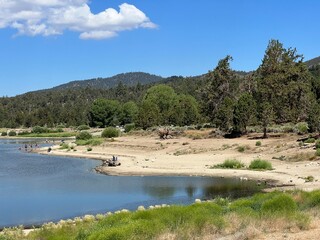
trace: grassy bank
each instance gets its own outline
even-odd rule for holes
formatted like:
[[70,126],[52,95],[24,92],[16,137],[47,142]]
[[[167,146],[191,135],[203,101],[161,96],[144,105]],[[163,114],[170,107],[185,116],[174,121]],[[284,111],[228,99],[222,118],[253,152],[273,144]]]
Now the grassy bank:
[[257,194],[252,197],[231,201],[227,199],[218,198],[210,202],[195,203],[189,206],[167,206],[145,210],[142,208],[135,212],[120,211],[118,213],[93,216],[86,216],[82,218],[77,218],[73,220],[61,221],[56,224],[47,224],[31,233],[26,237],[18,230],[11,232],[7,230],[0,238],[1,240],[24,239],[40,239],[45,240],[68,239],[92,239],[96,240],[103,239],[193,239],[197,238],[201,239],[206,238],[211,239],[218,237],[236,234],[243,239],[251,239],[261,234],[294,229],[297,231],[308,229],[314,219],[319,219],[320,215],[319,211],[320,203],[320,191],[309,192],[296,191],[287,193],[277,192]]
[[20,135],[15,136],[15,137],[28,138],[62,138],[75,137],[77,133],[75,132],[61,132],[57,133],[31,133]]

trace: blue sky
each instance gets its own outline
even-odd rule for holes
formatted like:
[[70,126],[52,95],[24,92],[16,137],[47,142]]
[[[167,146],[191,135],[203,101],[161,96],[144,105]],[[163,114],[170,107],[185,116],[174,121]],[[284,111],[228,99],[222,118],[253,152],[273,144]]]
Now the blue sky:
[[[173,75],[191,76],[205,73],[214,68],[219,60],[229,54],[233,57],[232,68],[238,70],[254,70],[259,66],[269,40],[278,39],[287,47],[295,47],[307,60],[320,55],[320,40],[319,21],[320,1],[316,0],[299,1],[295,0],[226,0],[222,1],[208,0],[134,0],[130,1],[106,0],[63,0],[63,4],[58,0],[5,0],[1,4],[6,4],[8,15],[3,12],[4,7],[0,5],[0,79],[1,83],[0,96],[12,96],[30,91],[53,87],[71,81],[99,77],[108,77],[122,72],[142,71],[166,77]],[[105,14],[100,14],[109,8],[115,9]],[[123,7],[119,18],[119,6]]]

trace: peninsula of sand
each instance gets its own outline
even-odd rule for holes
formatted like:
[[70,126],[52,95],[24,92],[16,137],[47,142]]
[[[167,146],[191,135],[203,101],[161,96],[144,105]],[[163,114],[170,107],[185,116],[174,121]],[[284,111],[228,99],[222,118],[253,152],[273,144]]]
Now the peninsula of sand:
[[[102,166],[97,166],[96,171],[108,175],[138,175],[142,176],[151,175],[170,175],[232,177],[264,181],[276,188],[294,189],[296,188],[307,191],[320,189],[320,158],[315,155],[314,143],[307,144],[296,141],[302,137],[295,134],[270,135],[267,139],[257,139],[258,134],[251,134],[238,138],[231,139],[219,138],[192,138],[189,131],[189,137],[180,136],[169,139],[162,140],[155,134],[141,135],[137,134],[122,136],[111,141],[105,141],[102,145],[89,147],[87,146],[75,146],[73,139],[66,142],[72,147],[68,149],[61,149],[59,145],[53,146],[49,153],[46,148],[38,150],[42,154],[88,158],[100,160],[106,160],[111,159],[113,155],[118,158],[122,165],[116,167]],[[245,166],[249,166],[250,162],[255,159],[261,159],[269,161],[272,163],[273,170],[263,171],[256,171],[244,169],[221,169],[212,167],[223,162],[228,159],[235,159],[241,161]],[[205,136],[206,132],[200,132]]]

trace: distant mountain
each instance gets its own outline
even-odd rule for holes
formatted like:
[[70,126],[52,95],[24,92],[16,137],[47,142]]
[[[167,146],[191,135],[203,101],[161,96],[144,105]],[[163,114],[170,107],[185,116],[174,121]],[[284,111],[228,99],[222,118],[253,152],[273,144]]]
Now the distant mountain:
[[317,66],[315,65],[320,65],[320,56],[315,58],[314,58],[305,62],[308,67]]
[[130,73],[125,73],[116,75],[112,77],[106,78],[97,78],[86,80],[73,81],[68,83],[57,86],[51,89],[52,90],[72,89],[79,88],[88,88],[86,87],[97,89],[109,89],[114,87],[121,83],[128,86],[133,86],[139,83],[142,85],[159,82],[165,79],[160,76],[158,76],[142,72],[128,72]]

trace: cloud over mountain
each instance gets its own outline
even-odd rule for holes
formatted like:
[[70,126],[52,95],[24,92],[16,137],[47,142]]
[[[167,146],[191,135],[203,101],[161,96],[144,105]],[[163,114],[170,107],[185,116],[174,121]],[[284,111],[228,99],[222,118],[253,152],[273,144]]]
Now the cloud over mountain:
[[66,30],[80,32],[80,39],[104,39],[116,36],[122,31],[140,28],[156,28],[156,25],[140,10],[133,5],[124,3],[119,6],[119,11],[113,8],[109,8],[97,14],[92,13],[87,0],[0,0],[0,28],[12,28],[17,30],[17,35],[26,35],[33,36],[40,35],[44,36],[57,35],[61,35]]

